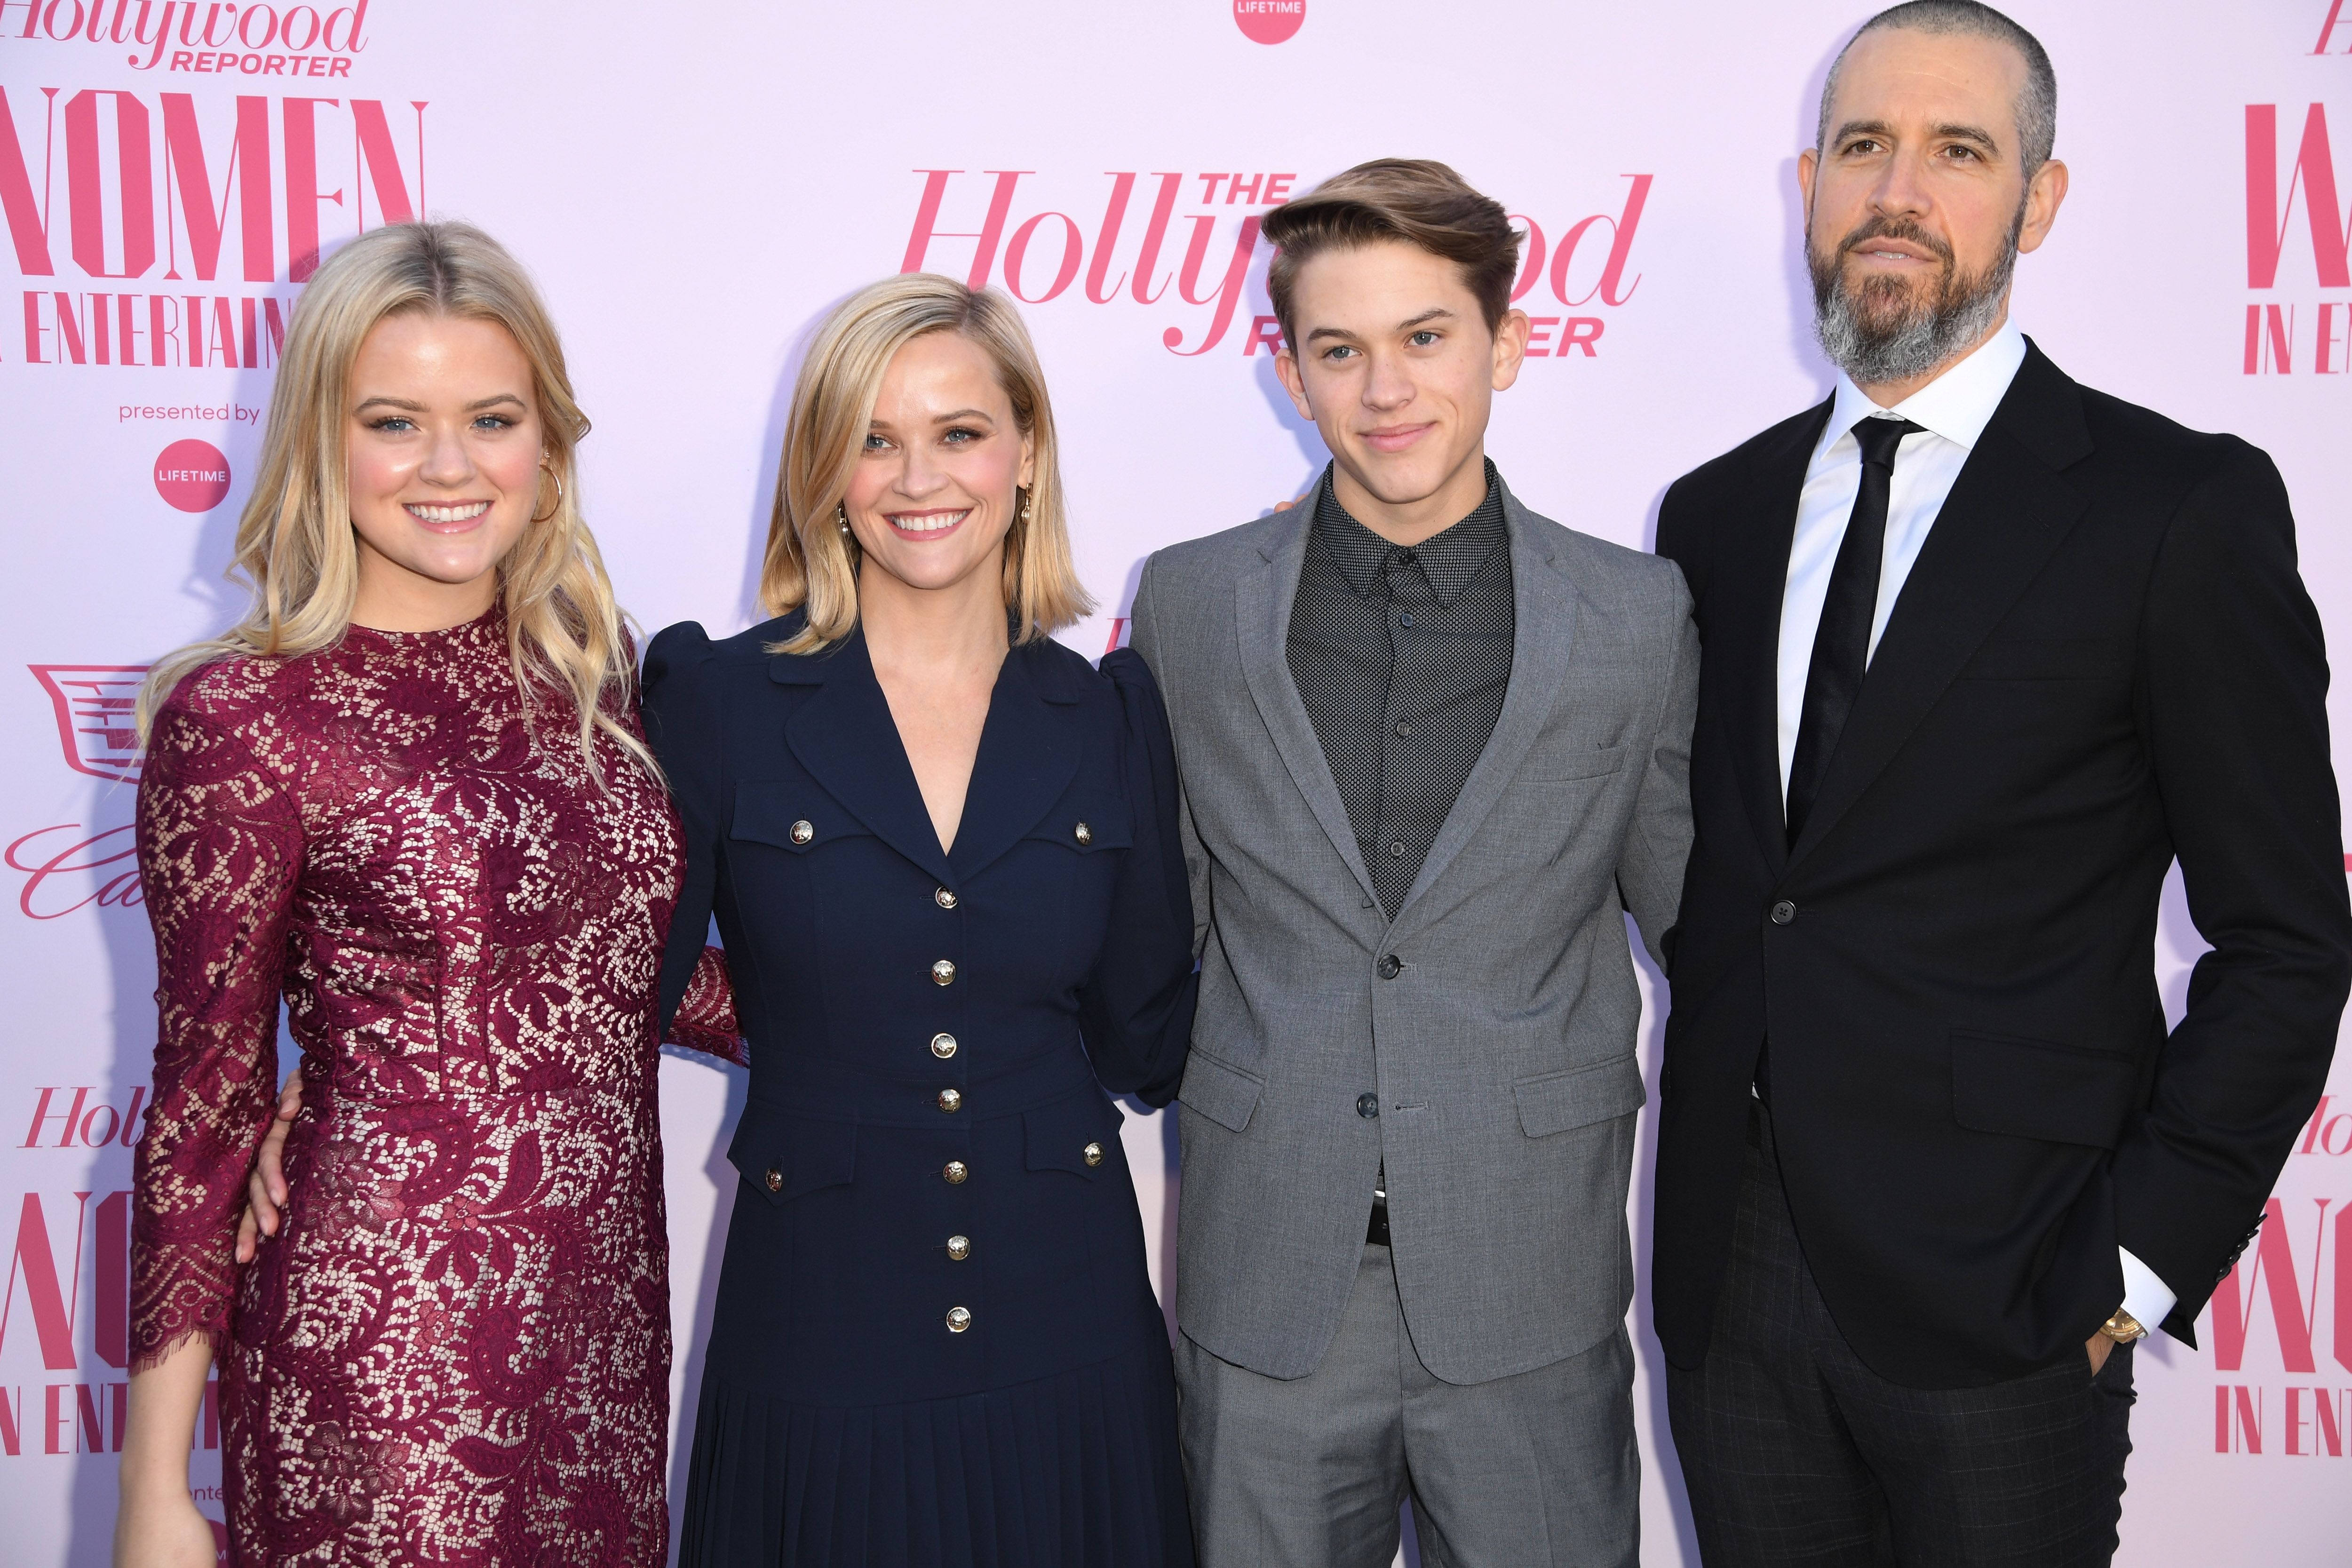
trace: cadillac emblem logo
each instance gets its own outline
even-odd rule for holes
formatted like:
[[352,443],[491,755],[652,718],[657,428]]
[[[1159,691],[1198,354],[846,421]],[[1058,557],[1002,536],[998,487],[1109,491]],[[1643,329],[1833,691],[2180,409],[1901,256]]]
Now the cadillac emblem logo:
[[148,671],[145,666],[91,666],[35,665],[27,667],[51,698],[66,763],[76,771],[100,778],[135,783],[140,777],[141,754],[133,715],[137,690]]

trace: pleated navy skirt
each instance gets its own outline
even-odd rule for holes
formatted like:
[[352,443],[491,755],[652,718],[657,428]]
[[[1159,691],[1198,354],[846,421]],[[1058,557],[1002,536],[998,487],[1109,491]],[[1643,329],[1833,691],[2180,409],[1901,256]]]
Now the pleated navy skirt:
[[1192,1568],[1192,1531],[1176,1435],[1172,1364],[1165,1343],[1156,1341],[1116,1358],[1022,1384],[940,1400],[847,1407],[805,1405],[744,1390],[707,1373],[697,1422],[678,1560],[682,1568]]

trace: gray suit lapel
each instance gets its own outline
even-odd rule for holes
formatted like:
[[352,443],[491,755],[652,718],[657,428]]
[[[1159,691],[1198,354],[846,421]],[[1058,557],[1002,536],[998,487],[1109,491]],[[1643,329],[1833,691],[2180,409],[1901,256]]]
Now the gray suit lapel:
[[1236,616],[1240,659],[1254,702],[1293,781],[1373,907],[1378,908],[1377,894],[1355,841],[1353,826],[1287,666],[1287,627],[1303,564],[1313,511],[1312,503],[1292,510],[1289,526],[1260,547],[1261,564],[1243,577],[1237,592]]
[[1573,583],[1561,572],[1531,525],[1530,515],[1505,486],[1502,493],[1509,538],[1515,610],[1513,660],[1504,704],[1494,731],[1398,912],[1394,927],[1402,927],[1424,892],[1433,886],[1492,812],[1549,720],[1567,679],[1580,600]]

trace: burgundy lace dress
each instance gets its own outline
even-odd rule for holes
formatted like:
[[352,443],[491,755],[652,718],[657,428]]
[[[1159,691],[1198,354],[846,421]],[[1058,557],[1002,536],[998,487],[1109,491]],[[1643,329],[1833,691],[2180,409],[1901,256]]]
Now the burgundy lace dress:
[[[199,1335],[217,1352],[226,1494],[235,1560],[243,1564],[660,1564],[664,1560],[669,1319],[654,1019],[658,965],[682,868],[679,829],[667,795],[605,737],[596,742],[607,790],[590,777],[566,699],[515,681],[500,613],[440,633],[388,635],[353,627],[339,647],[291,660],[230,659],[189,677],[159,715],[139,797],[138,856],[158,946],[160,1027],[151,1114],[138,1150],[132,1268],[134,1365]],[[247,1173],[275,1102],[279,998],[303,1054],[304,1109],[286,1145],[291,1197],[281,1235],[240,1269],[232,1250]],[[678,1037],[726,1054],[735,1048],[722,970],[707,959]]]

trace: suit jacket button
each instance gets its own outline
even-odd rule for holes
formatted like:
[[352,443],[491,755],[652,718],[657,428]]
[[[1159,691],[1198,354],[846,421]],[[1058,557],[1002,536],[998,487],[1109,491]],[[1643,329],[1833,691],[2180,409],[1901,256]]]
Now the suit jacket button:
[[968,1179],[968,1168],[964,1162],[959,1161],[950,1161],[943,1167],[942,1173],[943,1179],[950,1184],[961,1184]]
[[960,1110],[963,1100],[961,1091],[953,1088],[950,1088],[940,1090],[936,1100],[940,1110],[944,1112],[954,1112]]
[[947,1254],[951,1260],[961,1261],[970,1256],[971,1246],[968,1237],[961,1235],[949,1237],[946,1246]]
[[930,1052],[938,1058],[944,1059],[952,1058],[958,1050],[958,1042],[950,1033],[941,1032],[932,1036],[929,1044]]
[[1100,1166],[1105,1157],[1105,1153],[1102,1144],[1091,1142],[1084,1146],[1082,1152],[1085,1163],[1090,1167]]
[[959,900],[957,894],[950,889],[943,886],[935,889],[933,897],[937,905],[943,910],[951,910],[957,908]]
[[959,1306],[950,1310],[945,1318],[946,1328],[952,1333],[963,1333],[971,1326],[972,1315],[968,1309]]
[[1089,826],[1082,821],[1076,824],[1075,834],[1076,840],[1080,847],[1087,847],[1091,845],[1093,837]]
[[1379,1098],[1375,1093],[1366,1092],[1359,1096],[1355,1103],[1359,1116],[1367,1119],[1377,1119],[1380,1114]]
[[797,846],[804,846],[811,842],[814,837],[814,828],[809,821],[803,819],[792,823],[789,831],[789,836],[793,843]]
[[1392,953],[1384,955],[1380,959],[1376,967],[1376,971],[1380,977],[1385,979],[1393,979],[1400,973],[1403,966],[1402,961]]
[[940,959],[930,967],[930,976],[936,984],[945,986],[952,983],[956,976],[956,966],[951,960]]
[[766,1189],[772,1193],[780,1192],[783,1183],[781,1173],[773,1168],[765,1173],[764,1183]]
[[1769,920],[1776,925],[1786,926],[1793,922],[1797,913],[1797,907],[1791,900],[1783,900],[1774,903],[1769,910]]

